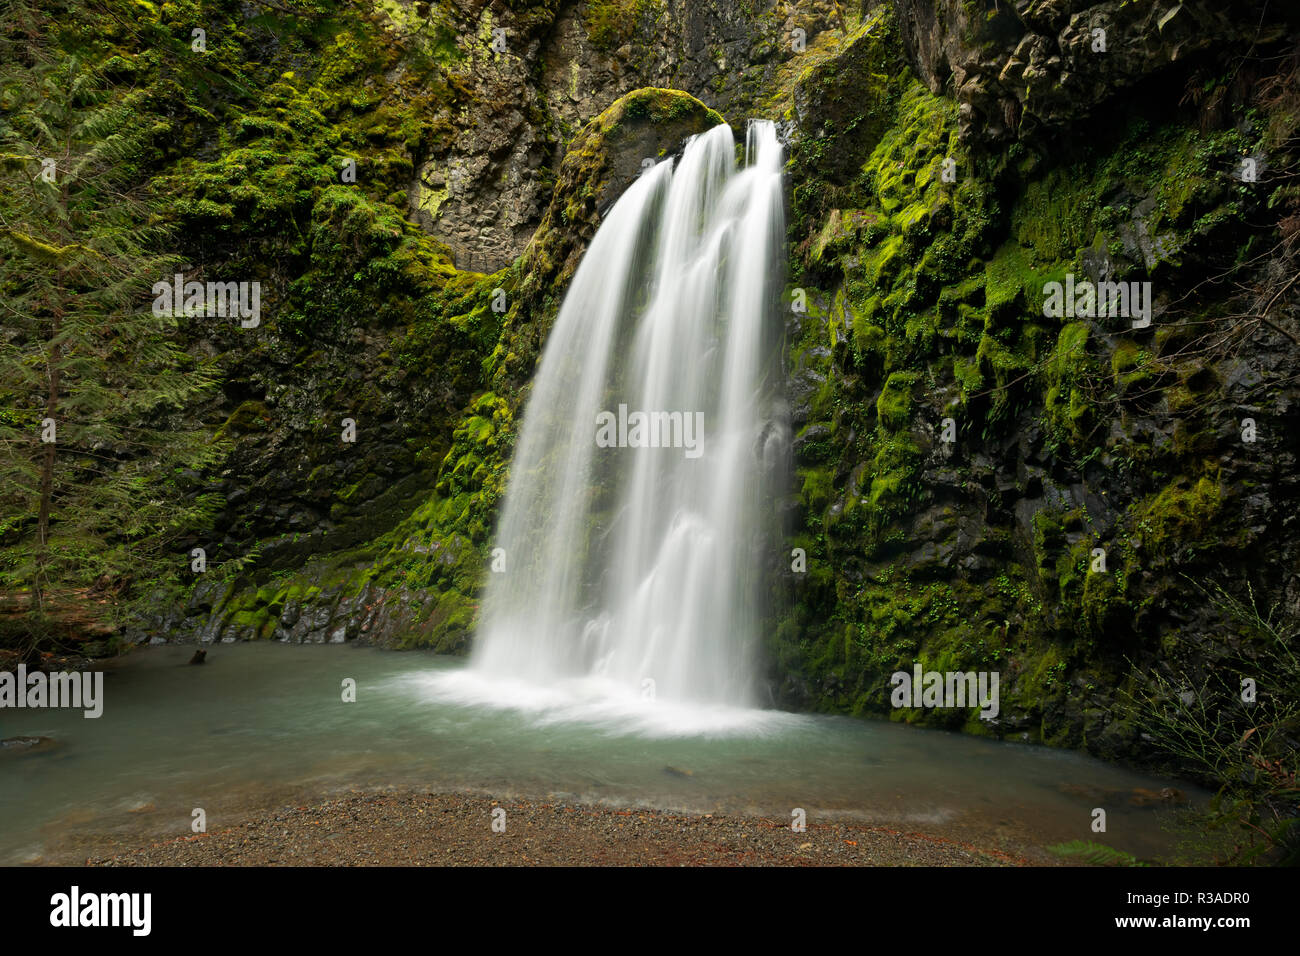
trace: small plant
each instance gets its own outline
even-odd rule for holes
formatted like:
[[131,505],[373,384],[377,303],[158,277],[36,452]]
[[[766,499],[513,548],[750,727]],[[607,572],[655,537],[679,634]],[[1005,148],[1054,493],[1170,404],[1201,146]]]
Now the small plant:
[[1144,694],[1120,693],[1144,734],[1177,764],[1178,770],[1219,790],[1204,815],[1208,831],[1236,831],[1222,863],[1270,862],[1288,866],[1300,863],[1300,765],[1294,739],[1300,727],[1300,658],[1293,649],[1300,622],[1282,611],[1279,602],[1262,608],[1249,581],[1239,598],[1217,583],[1207,587],[1189,579],[1236,634],[1224,658],[1205,671],[1194,672],[1186,668],[1153,672]]
[[1144,867],[1149,865],[1129,853],[1101,844],[1090,841],[1075,840],[1066,843],[1054,845],[1047,848],[1052,853],[1076,863],[1092,866],[1117,866]]

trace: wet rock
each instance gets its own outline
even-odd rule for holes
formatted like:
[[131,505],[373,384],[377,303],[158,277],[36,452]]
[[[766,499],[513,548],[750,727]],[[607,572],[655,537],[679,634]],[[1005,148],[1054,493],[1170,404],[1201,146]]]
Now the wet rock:
[[1143,788],[1135,788],[1128,794],[1128,803],[1133,806],[1146,807],[1166,805],[1183,804],[1187,802],[1187,798],[1183,792],[1173,787],[1165,787],[1158,790]]
[[21,754],[48,753],[61,747],[60,742],[52,738],[44,736],[16,736],[0,740],[0,752],[10,754]]
[[1248,0],[1190,0],[1171,4],[1062,0],[1050,3],[1006,3],[987,8],[957,0],[894,0],[900,28],[910,62],[934,93],[953,88],[959,105],[959,130],[963,140],[993,143],[1067,127],[1122,92],[1148,81],[1172,64],[1209,49],[1273,42],[1285,33],[1287,17],[1295,14],[1279,9],[1263,11]]

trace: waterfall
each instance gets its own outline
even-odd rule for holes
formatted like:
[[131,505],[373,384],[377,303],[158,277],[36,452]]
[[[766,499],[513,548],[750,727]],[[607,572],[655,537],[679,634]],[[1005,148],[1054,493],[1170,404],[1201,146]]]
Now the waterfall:
[[782,152],[772,122],[754,121],[749,126],[743,163],[739,165],[731,128],[723,124],[689,140],[677,166],[669,159],[649,168],[626,190],[601,225],[576,272],[549,336],[527,400],[494,543],[504,567],[490,574],[470,670],[473,678],[552,688],[581,681],[623,698],[734,708],[755,706],[758,631],[765,567],[773,556],[777,490],[789,458],[789,430],[779,395],[781,326],[777,306],[783,275]]

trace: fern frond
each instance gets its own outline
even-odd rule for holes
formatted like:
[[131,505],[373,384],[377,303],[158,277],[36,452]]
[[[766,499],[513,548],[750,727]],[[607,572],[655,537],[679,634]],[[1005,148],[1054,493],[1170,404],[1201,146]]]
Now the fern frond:
[[1077,840],[1048,847],[1049,852],[1082,864],[1094,866],[1123,866],[1144,867],[1149,865],[1139,860],[1131,854],[1108,846],[1090,841]]

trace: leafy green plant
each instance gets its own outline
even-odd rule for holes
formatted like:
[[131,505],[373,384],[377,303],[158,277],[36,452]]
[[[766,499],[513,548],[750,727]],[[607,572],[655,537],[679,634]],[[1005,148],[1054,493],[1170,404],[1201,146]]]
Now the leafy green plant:
[[1049,846],[1049,852],[1077,863],[1093,866],[1117,866],[1144,867],[1149,865],[1127,852],[1091,841],[1076,840],[1065,843]]

